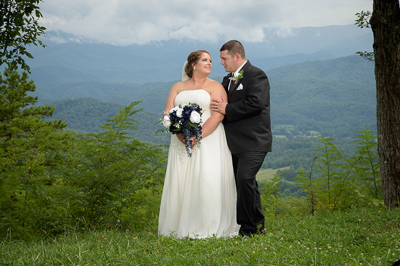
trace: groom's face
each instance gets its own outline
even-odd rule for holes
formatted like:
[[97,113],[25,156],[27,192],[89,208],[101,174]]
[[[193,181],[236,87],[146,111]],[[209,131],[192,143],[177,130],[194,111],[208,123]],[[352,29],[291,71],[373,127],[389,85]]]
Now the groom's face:
[[220,52],[221,64],[222,65],[224,66],[226,72],[232,72],[236,71],[238,67],[237,64],[237,63],[234,57],[230,57],[232,56],[228,53],[228,50],[225,50]]

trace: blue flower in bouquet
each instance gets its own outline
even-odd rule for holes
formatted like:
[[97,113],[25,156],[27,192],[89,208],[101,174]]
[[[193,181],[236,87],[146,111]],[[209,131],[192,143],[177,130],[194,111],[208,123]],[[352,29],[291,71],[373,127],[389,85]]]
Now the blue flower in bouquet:
[[188,103],[190,104],[180,105],[173,108],[169,111],[168,116],[165,116],[163,120],[163,124],[170,133],[177,134],[182,134],[185,140],[185,144],[187,153],[190,158],[191,155],[191,151],[193,147],[193,142],[189,139],[194,136],[195,136],[198,148],[200,147],[201,135],[202,128],[201,123],[201,117],[203,113],[202,108],[198,104],[194,103]]

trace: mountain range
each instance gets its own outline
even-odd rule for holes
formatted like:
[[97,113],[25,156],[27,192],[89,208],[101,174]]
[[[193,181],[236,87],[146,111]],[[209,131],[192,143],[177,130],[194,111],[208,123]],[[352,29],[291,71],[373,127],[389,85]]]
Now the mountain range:
[[[115,46],[90,42],[59,32],[46,32],[43,41],[48,45],[47,49],[31,47],[34,60],[27,61],[31,68],[31,76],[37,87],[35,94],[39,96],[39,104],[54,104],[57,109],[53,117],[65,119],[70,129],[86,132],[93,132],[122,107],[133,101],[143,101],[138,107],[144,110],[140,116],[140,127],[146,129],[145,136],[154,138],[154,132],[159,125],[155,123],[160,117],[168,92],[172,85],[180,79],[182,65],[188,53],[194,50],[203,49],[209,50],[214,60],[211,78],[220,81],[225,74],[219,63],[219,44],[172,40],[143,45]],[[294,29],[292,33],[286,36],[270,35],[267,43],[244,43],[247,57],[253,64],[263,69],[268,75],[271,85],[271,115],[273,128],[282,125],[293,125],[299,132],[317,131],[325,136],[352,137],[355,131],[369,127],[376,130],[376,115],[375,82],[372,64],[353,54],[358,51],[372,51],[372,33],[352,25],[317,28],[306,28]]]
[[[353,136],[355,132],[367,128],[376,129],[376,109],[375,82],[373,69],[374,65],[358,56],[354,55],[346,57],[293,64],[266,71],[271,85],[271,113],[273,129],[282,125],[293,125],[295,129],[302,132],[311,131],[319,131],[323,136],[344,137]],[[156,122],[161,116],[169,90],[175,81],[140,84],[128,83],[108,83],[96,81],[77,81],[46,84],[40,84],[35,95],[39,95],[40,104],[56,105],[56,111],[53,117],[66,121],[71,129],[87,132],[93,132],[106,121],[106,117],[110,118],[117,113],[118,109],[134,101],[143,101],[137,106],[145,111],[138,119],[141,122],[139,128],[143,127],[151,130],[143,133],[146,138],[153,135],[157,128]],[[215,79],[221,80],[222,76]]]
[[[222,43],[208,43],[185,40],[173,40],[158,42],[153,42],[143,45],[116,46],[98,43],[92,43],[76,36],[71,36],[62,32],[48,31],[43,37],[43,42],[49,46],[45,48],[32,46],[28,49],[34,56],[33,60],[26,60],[32,70],[32,77],[37,83],[42,76],[53,81],[56,77],[58,81],[72,80],[79,81],[96,80],[102,82],[127,82],[141,84],[151,82],[160,82],[180,80],[182,68],[188,54],[194,50],[205,49],[210,53],[213,60],[212,76],[225,76],[224,68],[220,65],[219,52]],[[267,33],[267,41],[255,43],[243,43],[246,49],[246,57],[255,65],[266,70],[290,64],[311,61],[332,59],[353,54],[359,51],[372,51],[372,32],[368,29],[361,29],[353,25],[345,26],[333,26],[314,28],[310,27],[294,29],[285,35],[279,35],[275,32]]]

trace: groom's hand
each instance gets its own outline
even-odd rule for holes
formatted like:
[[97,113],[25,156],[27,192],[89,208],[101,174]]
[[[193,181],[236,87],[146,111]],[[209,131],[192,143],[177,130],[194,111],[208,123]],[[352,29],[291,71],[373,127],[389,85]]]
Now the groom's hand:
[[211,103],[210,108],[214,111],[218,112],[224,115],[225,115],[226,111],[226,105],[228,104],[224,97],[221,97],[221,100],[215,100],[215,99],[211,101]]

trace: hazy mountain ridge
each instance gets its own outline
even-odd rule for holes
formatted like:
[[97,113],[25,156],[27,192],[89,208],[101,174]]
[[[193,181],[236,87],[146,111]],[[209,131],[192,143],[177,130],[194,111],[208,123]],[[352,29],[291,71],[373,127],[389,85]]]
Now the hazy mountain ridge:
[[[85,133],[95,133],[103,131],[100,127],[107,123],[107,120],[113,118],[125,105],[113,102],[107,102],[92,98],[83,98],[66,99],[49,102],[41,102],[40,104],[52,105],[56,106],[56,110],[50,119],[60,119],[68,123],[67,129]],[[132,132],[133,136],[143,141],[150,142],[156,141],[159,143],[163,143],[167,144],[170,137],[166,134],[155,132],[161,128],[161,124],[157,123],[160,119],[162,115],[154,113],[142,111],[135,114],[134,119],[139,122],[136,126],[138,130]],[[140,109],[137,105],[134,109]]]
[[[355,131],[367,128],[376,129],[376,100],[373,64],[355,55],[336,59],[299,63],[277,68],[266,71],[271,84],[271,114],[273,127],[282,124],[291,124],[301,131],[317,130],[324,135],[344,137],[353,136]],[[62,99],[67,96],[70,98],[91,97],[92,105],[104,106],[106,101],[118,103],[119,108],[134,101],[144,101],[137,106],[144,109],[143,115],[140,119],[143,128],[154,130],[142,133],[148,137],[155,132],[157,127],[156,122],[161,116],[169,90],[176,81],[158,82],[143,84],[88,82],[81,82],[58,84],[59,87],[40,85],[37,92],[42,101],[46,100],[45,95],[52,94],[53,99]],[[71,101],[68,108],[58,109],[62,101],[50,102],[55,105],[59,112],[54,113],[54,118],[62,118],[63,110],[75,109],[74,116],[81,116],[81,120],[85,119],[85,114],[98,111],[88,111],[85,104],[77,104],[76,109]],[[82,123],[80,128],[73,128],[79,130],[86,131]],[[223,77],[215,77],[217,81]],[[102,125],[99,120],[98,126]],[[68,119],[64,120],[69,123]]]
[[330,60],[307,62],[285,66],[267,71],[271,84],[273,84],[271,93],[275,93],[275,99],[278,104],[285,104],[291,102],[298,102],[298,98],[307,98],[314,101],[363,102],[373,104],[376,102],[375,96],[375,88],[374,65],[358,56],[354,55]]
[[[246,55],[252,64],[266,71],[271,83],[271,113],[273,126],[281,124],[291,124],[303,130],[317,130],[324,134],[331,134],[339,136],[352,136],[354,132],[367,126],[376,127],[375,104],[375,83],[372,64],[353,54],[357,51],[372,50],[372,34],[370,30],[360,29],[353,25],[316,28],[309,27],[296,29],[284,36],[272,32],[266,32],[267,41],[258,43],[245,43]],[[45,48],[31,47],[34,60],[28,60],[32,72],[31,77],[37,86],[37,94],[42,105],[54,102],[57,108],[54,118],[62,117],[63,113],[78,108],[73,112],[74,122],[70,121],[70,128],[85,131],[93,131],[96,125],[100,126],[106,122],[93,117],[97,122],[85,128],[84,124],[78,122],[85,119],[90,112],[96,117],[97,109],[93,105],[98,105],[110,110],[107,116],[118,109],[122,105],[126,105],[133,101],[143,101],[137,108],[144,108],[142,124],[154,123],[150,117],[158,118],[164,108],[165,100],[172,85],[180,79],[183,63],[190,52],[199,49],[209,50],[214,61],[211,78],[220,81],[225,74],[223,67],[219,63],[219,49],[222,43],[205,43],[186,40],[172,40],[141,45],[117,46],[95,43],[93,41],[59,32],[47,31],[43,41],[49,46]],[[105,106],[105,102],[118,103],[113,108]],[[62,103],[66,99],[76,99],[67,103]],[[104,113],[97,116],[103,117]]]
[[[47,48],[35,47],[28,47],[35,59],[26,61],[31,67],[34,80],[38,76],[42,76],[43,67],[63,67],[66,72],[78,71],[77,76],[81,77],[87,75],[89,79],[97,78],[98,81],[111,82],[128,82],[140,84],[150,82],[162,82],[180,79],[183,64],[188,54],[195,50],[204,49],[210,52],[213,60],[213,67],[212,76],[225,76],[224,68],[220,65],[219,50],[223,42],[219,43],[212,43],[196,42],[188,40],[173,40],[158,42],[153,42],[143,45],[116,46],[98,43],[94,43],[79,36],[73,36],[61,32],[47,31],[42,39],[48,46]],[[368,29],[360,29],[353,25],[314,28],[313,27],[293,29],[291,33],[283,37],[273,32],[265,32],[267,41],[256,43],[243,43],[246,49],[246,56],[252,63],[265,70],[299,62],[331,59],[351,55],[358,51],[372,50],[372,32]]]

